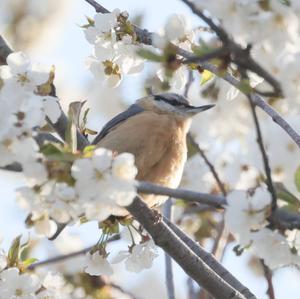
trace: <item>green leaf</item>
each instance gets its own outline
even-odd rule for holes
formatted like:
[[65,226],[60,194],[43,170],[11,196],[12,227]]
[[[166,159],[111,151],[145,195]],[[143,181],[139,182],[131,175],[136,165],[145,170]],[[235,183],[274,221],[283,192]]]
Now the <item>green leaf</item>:
[[282,183],[276,182],[274,185],[276,192],[278,198],[283,201],[287,203],[290,210],[297,211],[300,209],[300,203],[299,199],[286,188]]
[[13,266],[17,264],[18,262],[19,257],[20,253],[20,242],[22,235],[18,235],[13,241],[8,252],[8,262],[10,266]]
[[50,143],[43,145],[41,148],[41,152],[46,156],[57,155],[61,155],[62,153],[62,151],[60,147],[56,144],[52,143]]
[[23,261],[22,262],[23,267],[27,268],[29,266],[34,263],[38,261],[38,259],[34,258],[29,258],[27,259],[26,259]]
[[192,45],[192,52],[198,56],[201,56],[206,54],[214,50],[214,48],[210,47],[202,40],[201,39],[201,44],[199,45]]
[[300,192],[300,167],[298,167],[295,173],[295,177],[294,175],[295,180],[295,184],[298,191]]
[[200,84],[201,86],[208,82],[209,81],[214,77],[214,74],[211,72],[207,70],[204,70],[201,74],[201,79]]
[[93,27],[95,23],[93,19],[91,17],[87,16],[86,15],[87,23],[88,24],[80,25],[80,27],[86,29],[90,27]]
[[86,146],[83,150],[83,154],[85,158],[86,156],[86,158],[91,157],[94,153],[94,151],[96,147],[96,145],[90,145]]
[[164,60],[164,56],[159,55],[149,50],[143,49],[139,49],[137,52],[138,55],[145,59],[156,62],[163,62]]
[[253,90],[251,86],[250,85],[248,80],[242,80],[238,86],[237,87],[240,91],[246,94],[250,94],[252,91]]

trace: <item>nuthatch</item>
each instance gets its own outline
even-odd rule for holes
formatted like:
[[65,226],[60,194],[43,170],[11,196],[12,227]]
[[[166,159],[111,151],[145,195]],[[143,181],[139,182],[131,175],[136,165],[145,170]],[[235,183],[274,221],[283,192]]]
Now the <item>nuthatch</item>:
[[[126,110],[118,115],[107,123],[92,143],[95,145],[109,149],[118,153],[127,152],[132,153],[135,157],[135,162],[138,172],[136,179],[149,182],[167,187],[177,188],[180,182],[187,157],[187,151],[186,136],[191,124],[191,117],[198,113],[212,108],[215,105],[206,105],[198,107],[191,106],[187,100],[182,96],[174,93],[164,93],[166,94],[153,95],[140,99]],[[148,206],[153,207],[159,205],[167,197],[157,196],[142,195]]]

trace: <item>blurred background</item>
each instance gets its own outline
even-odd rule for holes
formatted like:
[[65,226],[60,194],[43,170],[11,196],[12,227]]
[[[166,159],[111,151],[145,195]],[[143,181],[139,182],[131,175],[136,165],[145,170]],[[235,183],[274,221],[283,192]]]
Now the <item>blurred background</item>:
[[[62,1],[42,0],[0,0],[0,31],[14,49],[26,52],[32,60],[55,66],[56,70],[56,76],[55,83],[62,106],[66,109],[70,102],[88,100],[87,106],[91,108],[88,127],[94,130],[98,131],[104,123],[138,98],[145,95],[144,83],[148,70],[147,66],[141,75],[126,77],[118,88],[110,89],[95,81],[85,64],[86,59],[91,53],[91,45],[85,40],[83,31],[79,26],[86,23],[86,16],[94,16],[94,9],[83,0],[66,0]],[[110,10],[117,8],[128,11],[131,20],[151,31],[159,31],[164,25],[168,16],[173,13],[188,14],[191,21],[195,27],[201,23],[180,0],[150,1],[124,0],[104,0],[99,3]],[[0,211],[0,235],[3,239],[1,247],[7,249],[13,238],[20,234],[27,237],[29,233],[23,224],[27,214],[19,208],[15,200],[15,189],[23,184],[23,178],[19,175],[0,171],[1,206]],[[167,298],[164,274],[164,256],[160,250],[160,256],[155,261],[154,267],[139,274],[134,274],[126,271],[122,266],[118,266],[112,280],[141,299]],[[30,237],[37,242],[32,255],[41,260],[62,253],[66,253],[78,250],[93,244],[98,240],[97,222],[69,228],[53,243],[30,232]],[[233,252],[233,248],[236,244],[231,240],[225,251],[223,263],[240,281],[248,286],[259,299],[269,298],[266,294],[267,285],[260,264],[250,254],[246,253],[239,257]],[[295,268],[286,268],[275,271],[274,280],[276,299],[299,299],[300,289],[300,272]],[[189,287],[190,283],[182,270],[174,263],[176,298],[181,299],[188,298]],[[66,273],[74,273],[81,270],[81,258],[69,260],[53,270],[60,270]],[[184,223],[185,227],[192,234],[202,226],[201,222],[190,217]],[[110,246],[116,252],[124,248],[126,242],[118,241]],[[203,244],[209,249],[212,245],[211,238],[206,238]],[[174,213],[180,214],[180,206]],[[119,295],[111,298],[122,298]],[[125,232],[124,239],[128,238]],[[197,92],[192,90],[192,94]]]

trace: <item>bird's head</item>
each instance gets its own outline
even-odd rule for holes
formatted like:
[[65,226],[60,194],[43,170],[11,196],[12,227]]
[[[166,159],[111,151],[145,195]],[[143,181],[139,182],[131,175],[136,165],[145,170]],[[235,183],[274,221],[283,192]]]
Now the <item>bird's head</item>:
[[189,118],[201,112],[209,109],[215,106],[214,104],[198,106],[198,107],[190,105],[188,101],[184,96],[174,93],[165,93],[163,94],[153,95],[149,96],[138,101],[137,104],[146,110],[150,110],[158,113],[167,114],[173,115],[182,118]]

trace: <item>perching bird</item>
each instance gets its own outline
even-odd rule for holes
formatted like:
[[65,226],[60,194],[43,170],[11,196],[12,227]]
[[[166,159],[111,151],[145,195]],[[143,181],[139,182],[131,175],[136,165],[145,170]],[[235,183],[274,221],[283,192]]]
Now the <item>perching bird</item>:
[[[135,162],[138,172],[136,179],[141,181],[145,181],[171,188],[177,188],[180,182],[187,157],[187,151],[186,136],[191,124],[191,118],[198,113],[212,108],[215,105],[206,105],[198,107],[191,106],[187,100],[183,96],[173,93],[164,93],[166,94],[152,95],[140,99],[126,110],[115,117],[106,124],[93,142],[93,144],[113,151],[119,153],[127,152],[132,153],[135,157]],[[150,195],[142,195],[149,207],[159,206],[166,197]]]
[[[177,188],[180,182],[187,157],[187,151],[186,136],[191,124],[191,118],[198,113],[214,107],[214,105],[207,105],[196,107],[190,105],[186,98],[180,95],[172,93],[164,93],[166,94],[153,95],[140,99],[126,110],[115,117],[106,124],[94,140],[93,144],[113,151],[119,153],[127,152],[132,153],[135,157],[135,162],[138,172],[136,179],[141,181],[145,181],[172,188]],[[167,197],[163,196],[141,194],[143,198],[149,207],[159,206]],[[67,224],[63,224],[58,227],[57,232],[49,239],[53,240],[59,235]],[[119,215],[127,216],[128,212],[125,210]]]

